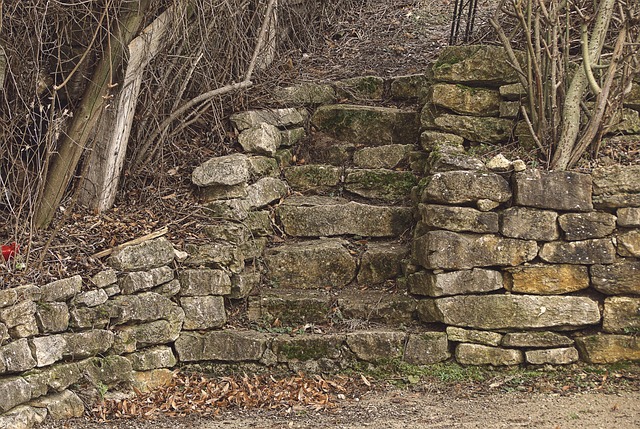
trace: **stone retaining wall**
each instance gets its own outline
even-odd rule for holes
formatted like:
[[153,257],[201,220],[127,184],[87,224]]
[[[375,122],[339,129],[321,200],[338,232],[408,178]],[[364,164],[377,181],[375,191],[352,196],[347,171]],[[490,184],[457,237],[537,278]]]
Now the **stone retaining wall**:
[[[475,144],[501,144],[520,130],[512,117],[519,92],[495,47],[447,49],[431,74],[388,79],[368,77],[322,85],[306,84],[280,90],[280,100],[294,108],[244,112],[231,117],[244,152],[211,159],[196,169],[191,177],[213,218],[201,230],[206,239],[177,248],[164,237],[119,250],[108,259],[109,268],[87,281],[78,276],[39,286],[29,285],[0,291],[0,427],[28,427],[46,417],[63,418],[83,413],[83,399],[120,385],[133,385],[142,390],[167,382],[176,365],[202,363],[225,369],[333,371],[378,361],[403,360],[413,364],[428,364],[453,359],[464,365],[566,364],[575,362],[606,363],[640,358],[640,166],[597,167],[592,173],[542,171],[497,157],[486,164],[467,152]],[[402,102],[420,100],[421,110],[332,104],[339,99],[380,101],[387,96]],[[634,139],[632,122],[618,129]],[[490,66],[476,60],[491,57]]]

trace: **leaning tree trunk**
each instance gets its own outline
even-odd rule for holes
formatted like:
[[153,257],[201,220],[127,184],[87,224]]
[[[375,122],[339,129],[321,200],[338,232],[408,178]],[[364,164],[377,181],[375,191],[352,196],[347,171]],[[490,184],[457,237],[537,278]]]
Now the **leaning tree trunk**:
[[57,151],[52,156],[46,179],[34,218],[35,225],[40,228],[46,228],[50,223],[76,170],[79,161],[91,138],[94,134],[96,126],[102,113],[110,102],[110,94],[112,87],[111,77],[113,71],[121,60],[125,47],[134,37],[143,21],[145,12],[152,0],[139,0],[136,9],[119,21],[115,37],[111,37],[111,46],[98,64],[72,120],[68,130],[61,140]]

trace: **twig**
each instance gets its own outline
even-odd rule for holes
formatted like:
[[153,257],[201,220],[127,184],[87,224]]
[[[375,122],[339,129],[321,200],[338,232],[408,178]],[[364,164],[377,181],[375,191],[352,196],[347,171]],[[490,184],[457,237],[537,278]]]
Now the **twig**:
[[142,243],[146,241],[161,237],[168,233],[168,227],[165,226],[159,230],[153,232],[137,238],[119,245],[112,248],[101,251],[92,255],[92,258],[101,258],[109,255],[125,247],[133,245]]

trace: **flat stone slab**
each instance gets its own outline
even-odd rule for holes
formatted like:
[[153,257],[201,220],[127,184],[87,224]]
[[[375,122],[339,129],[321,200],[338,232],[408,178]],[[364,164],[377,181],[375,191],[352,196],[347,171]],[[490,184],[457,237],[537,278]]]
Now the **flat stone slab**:
[[605,332],[622,334],[629,333],[640,332],[640,297],[621,297],[609,297],[605,299],[603,317],[603,329]]
[[514,175],[514,202],[519,205],[547,209],[574,211],[589,211],[593,209],[592,196],[592,175],[568,171],[555,171],[527,170]]
[[434,123],[436,128],[446,133],[452,133],[460,136],[469,141],[493,144],[504,142],[510,138],[514,123],[511,119],[507,119],[494,117],[481,117],[465,115],[443,114],[434,117]]
[[514,332],[505,334],[502,340],[502,345],[506,347],[546,348],[555,347],[570,346],[574,344],[574,340],[565,335],[550,331],[536,331],[534,332]]
[[412,274],[408,277],[408,282],[409,290],[412,294],[436,297],[487,292],[501,289],[503,285],[502,275],[499,271],[477,268],[469,270],[452,271],[441,273],[435,273],[428,271],[423,271]]
[[[441,50],[437,60],[432,69],[434,80],[458,83],[495,85],[502,85],[508,83],[514,83],[519,80],[504,48],[496,46],[482,45],[468,45],[464,46],[452,46],[446,47]],[[516,51],[516,55],[521,60],[525,60],[522,51]]]
[[616,229],[616,216],[602,212],[590,212],[586,213],[569,213],[558,216],[558,221],[565,234],[565,238],[570,241],[600,238],[610,235]]
[[443,332],[422,332],[424,333],[409,334],[404,353],[404,360],[410,364],[419,365],[428,365],[447,360],[451,355],[449,351],[449,343],[447,339],[447,334]]
[[205,361],[209,360],[230,362],[253,361],[259,360],[262,356],[266,348],[269,337],[260,333],[248,331],[212,331],[202,334],[194,332],[182,332],[175,342],[175,349],[181,362]]
[[308,116],[308,112],[303,108],[284,108],[282,109],[274,109],[254,110],[241,112],[231,115],[230,119],[235,128],[240,131],[257,126],[263,123],[269,124],[278,127],[293,127],[303,125]]
[[508,182],[500,176],[494,173],[483,173],[471,171],[450,171],[435,174],[429,178],[421,197],[421,202],[429,202],[449,204],[458,204],[462,203],[475,202],[482,199],[486,199],[498,202],[505,202],[511,198],[511,191]]
[[636,361],[640,360],[640,337],[628,335],[614,335],[599,334],[576,338],[576,344],[579,351],[581,359],[589,363],[601,364],[605,364],[626,361]]
[[350,169],[346,171],[345,184],[345,190],[360,196],[367,198],[381,200],[387,202],[397,202],[405,200],[409,196],[412,189],[418,182],[416,177],[413,173],[406,171],[397,171],[385,169]]
[[512,292],[519,293],[548,295],[569,293],[588,288],[589,286],[589,278],[587,266],[564,264],[539,264],[537,265],[521,266],[506,269],[505,278],[505,288]]
[[503,211],[502,215],[501,232],[504,236],[509,237],[529,240],[544,241],[552,241],[559,239],[559,229],[556,222],[558,215],[555,211],[543,210],[525,207],[512,207]]
[[303,325],[307,323],[319,323],[326,322],[331,313],[331,302],[333,298],[326,293],[321,291],[292,289],[265,290],[261,296],[250,296],[248,300],[248,316],[250,321],[260,321],[271,323],[277,320],[284,325]]
[[625,260],[609,265],[602,265],[598,264],[590,267],[590,271],[592,284],[595,289],[605,294],[610,295],[631,294],[640,295],[640,260]]
[[596,239],[568,242],[557,241],[544,243],[540,250],[539,257],[547,262],[559,264],[610,264],[615,262],[616,251],[611,239],[607,238]]
[[220,186],[220,185],[227,186],[239,185],[248,181],[250,177],[250,168],[249,157],[243,154],[234,154],[212,158],[202,164],[195,169],[192,174],[192,182],[199,187]]
[[364,148],[355,152],[353,156],[353,161],[355,166],[361,168],[394,168],[408,159],[409,155],[414,149],[414,145],[406,144],[408,145],[395,144],[397,145],[389,145]]
[[438,83],[430,87],[430,99],[433,104],[453,111],[461,115],[482,116],[498,116],[501,99],[498,90],[472,87],[457,84]]
[[358,359],[371,362],[399,358],[403,355],[404,347],[407,335],[405,332],[389,331],[359,331],[347,334],[346,339],[346,344]]
[[577,362],[579,359],[579,354],[577,349],[573,347],[567,347],[563,348],[557,348],[541,350],[529,350],[525,352],[525,358],[528,363],[536,365],[565,365]]
[[286,200],[276,209],[276,213],[287,234],[298,237],[312,237],[346,235],[353,235],[377,237],[389,237],[398,236],[409,228],[413,220],[413,210],[408,207],[375,206],[354,202],[348,202],[344,199],[325,197],[294,197]]
[[469,343],[480,344],[490,346],[499,346],[503,337],[502,334],[495,332],[467,329],[451,326],[446,327],[446,333],[449,341],[465,343]]
[[523,353],[519,350],[509,349],[505,349],[477,344],[465,343],[461,343],[456,347],[455,356],[457,362],[463,365],[483,365],[504,366],[517,365],[524,362]]
[[416,300],[409,296],[397,294],[390,294],[386,292],[370,291],[344,291],[338,293],[337,298],[338,307],[340,314],[345,320],[356,319],[391,325],[407,324],[414,321],[413,315],[416,308]]
[[499,215],[494,212],[484,212],[468,207],[455,207],[442,205],[428,204],[419,204],[418,208],[421,218],[423,224],[430,227],[458,232],[465,231],[480,233],[498,233]]

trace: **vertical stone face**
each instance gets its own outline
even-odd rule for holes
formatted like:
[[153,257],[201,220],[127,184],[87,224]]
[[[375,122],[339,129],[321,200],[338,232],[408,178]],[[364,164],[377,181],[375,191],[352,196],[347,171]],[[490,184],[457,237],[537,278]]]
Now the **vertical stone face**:
[[573,292],[589,287],[589,278],[588,271],[586,266],[562,264],[552,265],[535,265],[515,267],[506,269],[505,278],[505,288],[512,292],[534,294],[561,294]]
[[58,280],[44,285],[40,288],[41,298],[44,301],[64,301],[71,298],[76,294],[80,292],[82,288],[82,277],[78,275],[70,278]]
[[162,237],[157,239],[144,242],[140,244],[125,247],[113,254],[108,260],[109,264],[115,269],[126,271],[146,270],[170,264],[173,260],[175,255],[173,246],[166,238]]
[[590,271],[592,284],[595,289],[608,295],[631,294],[640,295],[640,260],[626,260],[609,265],[594,265],[590,267]]
[[361,258],[360,267],[357,277],[359,283],[368,284],[366,283],[374,284],[381,283],[386,280],[396,278],[400,272],[400,268],[401,260],[406,257],[409,251],[406,246],[396,243],[375,244],[371,243]]
[[524,207],[513,207],[505,210],[502,215],[502,221],[501,232],[504,236],[509,237],[529,240],[546,241],[552,241],[559,238],[559,233],[556,221],[558,216],[556,212],[552,211],[535,209]]
[[524,362],[523,353],[519,350],[509,349],[505,349],[477,344],[461,343],[456,347],[455,356],[457,362],[464,365],[483,365],[504,366],[517,365]]
[[508,182],[498,175],[493,173],[483,173],[471,171],[450,171],[434,174],[429,180],[420,198],[424,202],[431,202],[449,204],[457,204],[477,201],[482,199],[486,199],[498,202],[505,202],[511,198],[511,191]]
[[429,204],[419,204],[418,208],[421,218],[423,224],[430,227],[444,229],[457,232],[466,231],[480,233],[498,233],[499,215],[494,212],[484,212],[468,207],[457,207]]
[[7,378],[0,380],[0,413],[3,413],[18,405],[26,402],[31,399],[31,389],[29,383],[23,379],[15,377],[17,378]]
[[544,365],[548,364],[553,365],[564,365],[574,363],[579,360],[579,354],[577,349],[573,347],[569,347],[567,348],[560,348],[541,350],[529,350],[525,352],[525,358],[528,363],[536,365]]
[[455,342],[480,344],[490,346],[500,346],[503,335],[499,333],[486,331],[466,329],[452,326],[448,326],[446,329],[446,333],[449,340]]
[[567,240],[581,240],[599,238],[605,237],[613,232],[616,226],[616,217],[608,213],[600,212],[589,212],[587,213],[570,213],[559,216],[558,220]]
[[498,271],[475,268],[471,270],[462,270],[436,274],[426,271],[416,273],[411,275],[408,280],[410,292],[417,295],[423,295],[435,297],[454,295],[488,292],[501,289],[503,285],[502,276]]
[[228,274],[222,270],[210,269],[188,269],[180,272],[179,277],[181,286],[180,295],[185,296],[223,295],[229,295],[231,291],[231,280]]
[[640,333],[640,297],[610,297],[605,299],[603,318],[603,330],[606,332],[624,334]]
[[183,325],[183,329],[188,330],[192,330],[216,328],[222,327],[226,323],[227,319],[224,304],[224,298],[220,296],[200,296],[196,297],[183,297],[179,300],[185,313],[185,317]]
[[447,360],[450,356],[448,345],[447,334],[440,332],[425,332],[427,333],[409,334],[407,341],[404,356],[404,360],[415,365],[428,365]]
[[29,347],[28,340],[24,339],[21,339],[10,343],[0,348],[0,373],[7,372],[19,372],[28,370],[36,366],[36,362],[33,358]]
[[528,170],[514,175],[514,200],[515,204],[545,209],[573,211],[589,211],[593,209],[591,194],[592,190],[592,181],[590,175],[575,172],[561,171]]
[[245,331],[212,331],[205,334],[200,334],[189,332],[183,332],[175,343],[175,348],[179,356],[180,362],[189,362],[207,360],[216,360],[229,362],[240,361],[256,361],[261,358],[266,348],[268,337],[263,334]]
[[346,343],[350,350],[355,354],[358,359],[368,361],[375,361],[385,359],[391,359],[401,357],[403,353],[406,336],[405,332],[381,331],[364,331],[347,334]]
[[541,249],[539,255],[544,261],[559,264],[582,264],[586,265],[593,264],[611,264],[615,262],[616,251],[611,239],[597,239],[569,242],[549,242],[544,244]]
[[634,230],[624,233],[620,234],[616,237],[617,241],[617,253],[621,256],[625,257],[629,257],[640,258],[640,230]]
[[50,333],[63,332],[68,328],[70,316],[67,305],[63,302],[46,302],[37,305],[36,313],[35,315],[39,330],[43,333]]
[[614,335],[599,334],[576,338],[576,344],[582,360],[591,363],[603,364],[624,361],[635,361],[640,360],[640,340],[637,336],[623,335]]
[[619,226],[624,227],[640,227],[640,208],[631,207],[627,208],[619,208],[617,211],[617,222]]

